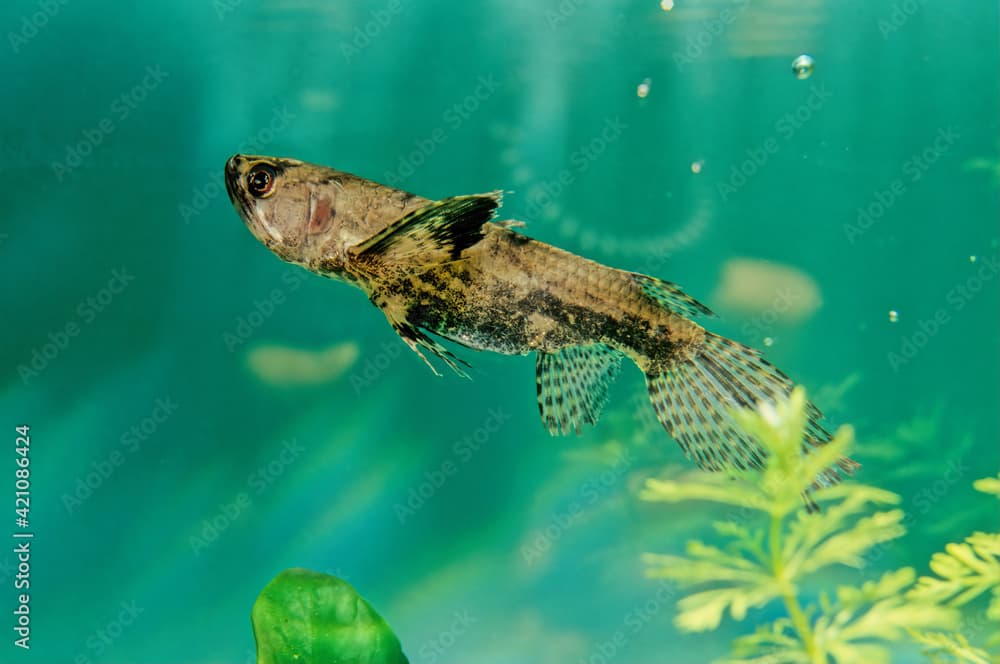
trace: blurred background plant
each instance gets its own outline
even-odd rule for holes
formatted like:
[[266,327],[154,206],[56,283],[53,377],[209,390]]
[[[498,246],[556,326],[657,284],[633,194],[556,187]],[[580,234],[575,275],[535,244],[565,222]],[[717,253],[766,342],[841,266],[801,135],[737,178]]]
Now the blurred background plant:
[[[687,542],[686,555],[644,554],[649,576],[669,579],[692,591],[679,601],[675,624],[685,632],[715,631],[727,611],[734,620],[744,620],[749,609],[760,609],[780,600],[785,614],[733,642],[731,662],[809,663],[848,662],[889,662],[895,650],[912,650],[917,644],[935,661],[989,662],[990,654],[972,644],[959,630],[970,625],[959,611],[985,593],[993,592],[986,618],[1000,620],[1000,535],[978,532],[934,555],[929,565],[933,575],[918,578],[913,567],[903,567],[857,585],[844,584],[806,601],[808,582],[835,565],[864,569],[868,552],[879,545],[905,535],[898,494],[851,482],[814,490],[813,477],[850,451],[854,430],[843,426],[828,445],[808,455],[802,454],[806,402],[803,388],[797,388],[788,400],[773,407],[764,403],[758,412],[738,412],[739,420],[760,442],[768,454],[765,467],[736,478],[693,472],[673,480],[647,479],[643,500],[665,502],[708,501],[736,509],[728,519],[712,523],[723,545],[714,547],[695,539]],[[988,478],[975,483],[978,490],[1000,495],[1000,479]],[[808,515],[801,498],[810,490],[823,511]]]

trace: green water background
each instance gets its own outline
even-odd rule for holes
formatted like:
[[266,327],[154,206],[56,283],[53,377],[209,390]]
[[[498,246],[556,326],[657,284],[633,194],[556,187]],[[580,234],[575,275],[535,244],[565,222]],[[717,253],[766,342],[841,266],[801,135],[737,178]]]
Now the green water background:
[[[232,210],[221,183],[222,165],[237,150],[293,156],[402,186],[429,198],[504,188],[506,216],[527,220],[529,234],[610,264],[670,279],[713,306],[726,263],[738,257],[791,265],[815,280],[822,306],[794,324],[726,311],[711,329],[759,346],[770,336],[769,357],[808,389],[833,422],[856,425],[863,481],[901,493],[911,533],[855,570],[802,590],[805,596],[909,563],[924,572],[929,554],[977,529],[996,529],[997,509],[970,484],[998,470],[998,74],[997,3],[684,1],[667,13],[654,2],[240,2],[150,2],[139,5],[13,2],[0,9],[5,86],[0,124],[0,257],[3,267],[2,409],[8,473],[0,483],[13,533],[14,425],[32,426],[32,651],[15,650],[3,610],[3,662],[247,662],[253,660],[248,614],[257,592],[284,567],[303,566],[347,578],[389,619],[413,662],[700,662],[725,653],[730,637],[778,614],[770,607],[710,635],[679,635],[670,624],[675,594],[643,576],[642,551],[679,552],[689,537],[709,538],[713,510],[641,504],[636,495],[645,478],[686,462],[676,444],[650,422],[639,373],[627,366],[601,423],[578,438],[550,438],[538,424],[531,359],[461,353],[474,364],[473,381],[430,375],[357,291],[283,265],[252,238]],[[317,351],[335,343],[357,344],[359,360],[334,381],[288,388],[267,384],[248,369],[248,352],[264,343]],[[14,608],[13,553],[0,553],[1,600]],[[802,52],[817,60],[813,77],[797,81],[789,65]],[[78,329],[56,353],[46,346],[72,323]],[[117,269],[128,284],[118,293],[103,292]],[[859,235],[859,210],[882,208]],[[139,610],[136,619],[119,621],[123,603]],[[205,520],[226,524],[212,536]]]

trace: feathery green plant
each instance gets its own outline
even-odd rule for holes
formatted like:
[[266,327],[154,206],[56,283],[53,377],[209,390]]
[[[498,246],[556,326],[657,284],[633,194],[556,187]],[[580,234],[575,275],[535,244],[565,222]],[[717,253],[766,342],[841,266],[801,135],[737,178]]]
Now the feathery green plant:
[[[863,568],[866,553],[875,545],[904,535],[898,495],[873,487],[850,483],[814,490],[814,499],[824,507],[818,514],[806,514],[801,498],[818,474],[848,452],[854,436],[850,427],[842,427],[825,447],[803,454],[807,402],[802,388],[795,389],[786,402],[735,413],[740,425],[758,440],[768,454],[763,470],[733,473],[752,476],[749,481],[710,474],[691,474],[674,481],[649,479],[641,498],[650,501],[679,502],[702,499],[729,507],[728,519],[711,524],[727,543],[720,547],[689,540],[685,555],[645,554],[650,576],[670,579],[693,592],[679,601],[675,624],[684,631],[716,630],[726,612],[735,620],[743,620],[750,609],[781,601],[787,615],[734,642],[731,662],[808,663],[890,661],[890,643],[910,639],[950,661],[985,662],[986,653],[971,646],[962,636],[949,632],[958,624],[960,606],[988,589],[1000,592],[999,536],[976,533],[963,544],[951,544],[931,565],[938,578],[917,578],[912,567],[891,571],[860,586],[838,586],[833,594],[820,593],[816,601],[803,606],[799,587],[819,572],[836,565]],[[991,479],[976,487],[1000,493],[1000,481]],[[1000,612],[996,593],[989,613]]]

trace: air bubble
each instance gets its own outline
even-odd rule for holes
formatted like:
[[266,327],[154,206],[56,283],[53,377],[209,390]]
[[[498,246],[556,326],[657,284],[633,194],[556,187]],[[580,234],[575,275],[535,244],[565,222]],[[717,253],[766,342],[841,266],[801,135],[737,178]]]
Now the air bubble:
[[888,318],[891,323],[895,323],[898,321],[899,315],[897,311],[895,310],[890,310],[888,313]]
[[651,78],[646,78],[637,86],[637,96],[640,98],[646,98],[650,92],[651,82]]
[[795,58],[792,64],[792,70],[797,79],[802,80],[809,78],[813,73],[815,66],[813,58],[805,53]]

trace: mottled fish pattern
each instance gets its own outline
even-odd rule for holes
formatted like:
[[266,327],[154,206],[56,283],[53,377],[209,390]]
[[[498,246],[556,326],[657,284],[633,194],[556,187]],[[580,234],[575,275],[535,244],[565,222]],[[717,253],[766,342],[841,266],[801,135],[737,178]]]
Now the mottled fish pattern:
[[[475,349],[507,354],[536,353],[536,391],[543,424],[551,434],[579,433],[583,424],[596,424],[623,357],[628,357],[645,375],[651,402],[659,421],[693,461],[705,470],[760,467],[763,451],[733,420],[731,409],[773,401],[791,392],[791,380],[753,349],[705,330],[692,319],[713,314],[671,282],[608,267],[518,233],[519,222],[494,220],[503,198],[498,192],[432,201],[337,170],[291,159],[236,155],[225,166],[225,181],[232,202],[252,233],[280,258],[326,277],[345,281],[363,290],[406,344],[438,374],[427,352],[464,377],[467,364],[429,334]],[[830,440],[818,410],[811,404],[807,445],[816,447]],[[853,460],[843,459],[816,478],[816,486],[832,485],[858,466]]]

